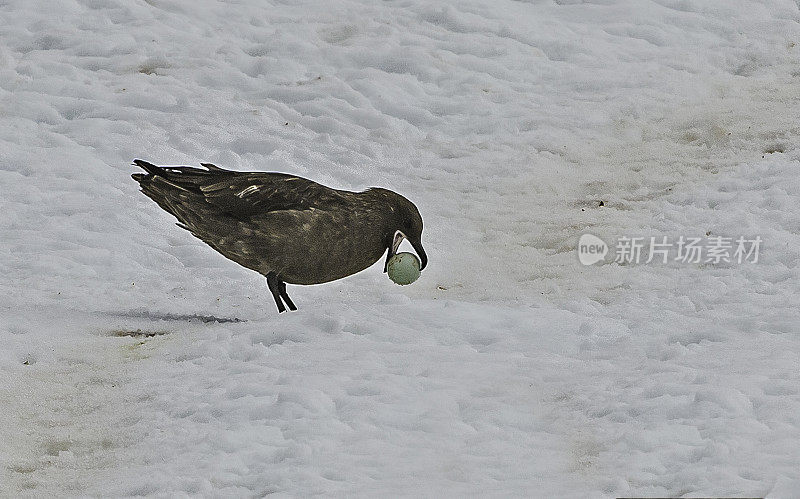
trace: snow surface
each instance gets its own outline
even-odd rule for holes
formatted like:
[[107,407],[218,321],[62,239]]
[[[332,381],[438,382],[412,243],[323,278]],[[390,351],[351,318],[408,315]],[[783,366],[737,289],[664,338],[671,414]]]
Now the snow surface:
[[[800,10],[792,0],[706,0],[358,1],[9,0],[0,4],[0,496],[260,496],[275,492],[287,495],[609,497],[639,495],[800,497],[800,334],[798,267],[800,260]],[[263,277],[229,262],[179,228],[129,179],[136,156],[162,165],[212,162],[234,169],[291,172],[340,188],[388,187],[416,201],[426,223],[423,241],[431,262],[415,285],[392,285],[378,265],[342,281],[313,287],[289,286],[299,312],[277,315]],[[574,245],[586,231],[610,240],[622,236],[760,236],[765,241],[758,263],[713,265],[683,263],[580,266]]]

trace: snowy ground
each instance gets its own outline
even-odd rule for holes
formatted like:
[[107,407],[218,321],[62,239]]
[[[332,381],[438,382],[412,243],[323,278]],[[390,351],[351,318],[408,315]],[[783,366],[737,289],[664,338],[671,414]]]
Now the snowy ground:
[[[798,313],[800,246],[800,12],[795,1],[681,0],[388,1],[283,1],[67,0],[60,2],[9,0],[0,7],[0,496],[261,496],[275,491],[290,495],[611,497],[624,495],[800,497],[800,317]],[[225,260],[186,232],[137,190],[130,161],[136,157],[167,164],[214,162],[233,169],[286,171],[341,188],[389,187],[417,202],[427,225],[422,239],[431,261],[418,283],[402,288],[391,284],[378,266],[337,283],[289,290],[301,311],[278,316],[262,277]],[[622,236],[760,236],[764,242],[758,263],[579,265],[575,245],[585,231],[611,241]]]

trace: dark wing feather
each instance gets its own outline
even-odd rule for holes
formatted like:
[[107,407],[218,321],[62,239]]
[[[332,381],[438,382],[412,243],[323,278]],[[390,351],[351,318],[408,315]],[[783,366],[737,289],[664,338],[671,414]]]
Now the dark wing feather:
[[201,186],[200,188],[207,202],[240,219],[248,218],[270,212],[284,210],[307,210],[320,206],[330,207],[343,201],[343,195],[338,191],[300,177],[277,173],[249,173],[244,175],[221,179],[215,182]]
[[144,169],[149,175],[138,174],[133,177],[142,184],[143,180],[159,177],[175,188],[196,194],[219,211],[240,220],[244,220],[273,211],[288,210],[308,210],[321,205],[329,206],[344,202],[344,193],[304,178],[282,173],[238,172],[222,169],[212,164],[201,163],[206,169],[187,167],[160,167],[141,160],[134,160],[134,164]]

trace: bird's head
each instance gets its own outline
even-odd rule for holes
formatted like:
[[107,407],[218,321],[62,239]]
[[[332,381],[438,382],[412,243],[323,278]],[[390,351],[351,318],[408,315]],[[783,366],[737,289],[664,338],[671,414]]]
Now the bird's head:
[[392,191],[375,187],[372,191],[378,191],[385,198],[390,215],[387,238],[388,247],[387,262],[393,256],[404,239],[409,241],[420,259],[420,270],[424,269],[427,264],[427,256],[421,242],[423,227],[423,220],[416,206],[406,198]]

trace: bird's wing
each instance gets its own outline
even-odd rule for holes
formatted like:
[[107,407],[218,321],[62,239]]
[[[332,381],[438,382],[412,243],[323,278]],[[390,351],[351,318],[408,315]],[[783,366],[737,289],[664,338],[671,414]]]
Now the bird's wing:
[[278,173],[252,173],[248,174],[217,178],[215,182],[199,186],[206,201],[238,219],[246,219],[269,212],[285,210],[304,211],[324,205],[329,206],[341,203],[344,199],[340,192],[304,178]]

